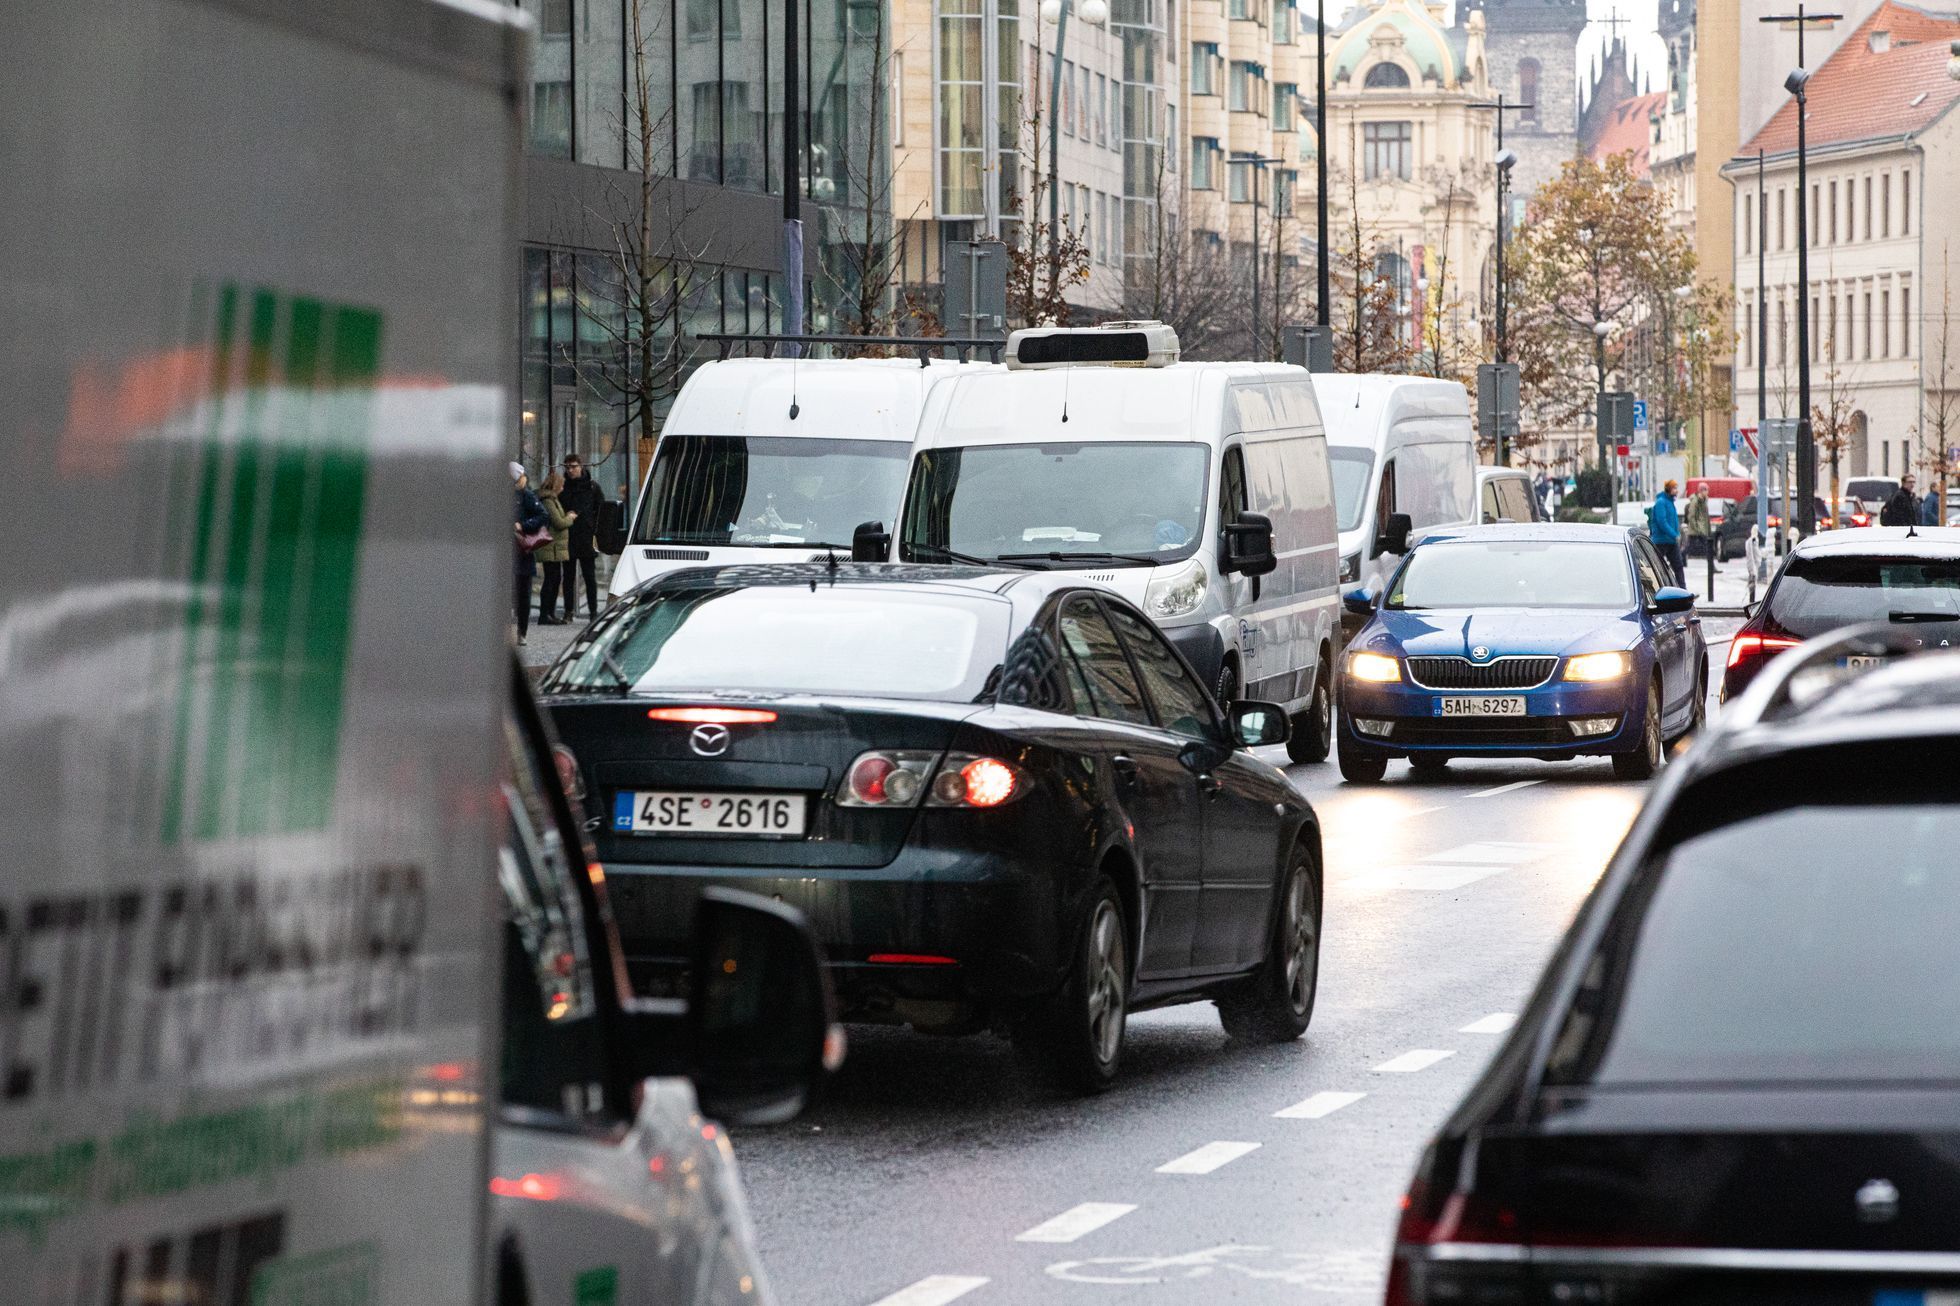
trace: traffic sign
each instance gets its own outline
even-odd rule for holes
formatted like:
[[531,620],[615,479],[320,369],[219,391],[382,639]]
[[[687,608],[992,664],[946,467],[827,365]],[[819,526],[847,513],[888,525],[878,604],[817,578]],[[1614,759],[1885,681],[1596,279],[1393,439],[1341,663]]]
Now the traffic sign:
[[1661,439],[1655,442],[1655,453],[1658,455],[1665,455],[1669,453],[1669,441],[1665,439]]
[[1777,458],[1795,452],[1798,423],[1796,418],[1770,418],[1765,420],[1762,436],[1764,451],[1769,458]]
[[1729,449],[1731,453],[1740,453],[1744,445],[1742,430],[1732,428],[1729,439]]
[[1617,455],[1624,458],[1629,456],[1631,451],[1630,445],[1626,444],[1619,444],[1616,448]]
[[1635,399],[1632,404],[1633,416],[1633,426],[1636,431],[1644,431],[1649,429],[1648,408],[1647,400]]

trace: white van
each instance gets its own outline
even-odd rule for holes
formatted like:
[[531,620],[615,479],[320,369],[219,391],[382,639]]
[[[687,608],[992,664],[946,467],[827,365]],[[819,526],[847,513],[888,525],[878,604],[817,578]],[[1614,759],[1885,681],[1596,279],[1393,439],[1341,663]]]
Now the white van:
[[956,375],[1000,369],[991,364],[905,359],[802,360],[738,358],[703,364],[683,386],[665,423],[609,587],[615,597],[681,566],[800,562],[825,556],[831,545],[840,558],[850,557],[855,529],[868,522],[894,523],[918,419],[928,395]]
[[1038,329],[1014,333],[1004,369],[971,372],[935,389],[922,420],[894,556],[902,562],[1003,562],[1083,572],[1137,604],[1163,629],[1223,701],[1245,697],[1278,702],[1297,720],[1288,748],[1297,761],[1323,759],[1331,738],[1331,675],[1339,625],[1333,485],[1315,394],[1304,369],[1274,364],[1177,362],[1177,336],[1161,323],[1121,323],[1090,329]]
[[1480,524],[1536,522],[1550,520],[1538,496],[1529,473],[1521,469],[1504,466],[1480,465],[1475,469]]
[[1475,523],[1478,519],[1475,440],[1467,391],[1458,383],[1421,377],[1317,373],[1312,378],[1326,427],[1340,526],[1340,582],[1343,589],[1368,588],[1379,593],[1412,538],[1434,529]]

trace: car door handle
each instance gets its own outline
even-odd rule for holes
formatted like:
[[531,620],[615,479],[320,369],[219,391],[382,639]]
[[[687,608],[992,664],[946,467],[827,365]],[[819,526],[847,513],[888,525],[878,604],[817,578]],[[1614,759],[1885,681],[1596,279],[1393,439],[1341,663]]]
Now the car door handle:
[[1126,755],[1119,754],[1111,757],[1111,765],[1121,783],[1127,785],[1135,783],[1139,773],[1138,763],[1132,758]]

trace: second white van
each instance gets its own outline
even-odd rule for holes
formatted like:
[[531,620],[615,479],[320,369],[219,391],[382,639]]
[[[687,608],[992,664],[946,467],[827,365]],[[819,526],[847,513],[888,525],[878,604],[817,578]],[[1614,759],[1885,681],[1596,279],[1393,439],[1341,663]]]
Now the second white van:
[[1009,339],[1005,368],[962,375],[935,389],[921,420],[894,556],[904,562],[1005,564],[1082,572],[1135,602],[1159,625],[1223,702],[1244,697],[1281,703],[1295,722],[1288,750],[1296,761],[1322,760],[1331,744],[1333,669],[1339,634],[1334,486],[1315,392],[1304,369],[1276,364],[1178,362],[1176,334],[1160,323],[1119,323],[1097,328],[1022,330]]

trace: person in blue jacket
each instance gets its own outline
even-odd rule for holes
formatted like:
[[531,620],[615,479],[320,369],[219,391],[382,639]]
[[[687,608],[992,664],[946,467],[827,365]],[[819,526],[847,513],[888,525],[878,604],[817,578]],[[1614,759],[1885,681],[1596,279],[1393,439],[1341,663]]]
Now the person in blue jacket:
[[1681,546],[1681,525],[1675,498],[1677,487],[1676,481],[1668,479],[1649,510],[1650,538],[1672,573],[1673,585],[1685,587],[1685,569]]

